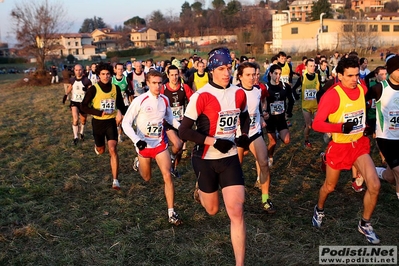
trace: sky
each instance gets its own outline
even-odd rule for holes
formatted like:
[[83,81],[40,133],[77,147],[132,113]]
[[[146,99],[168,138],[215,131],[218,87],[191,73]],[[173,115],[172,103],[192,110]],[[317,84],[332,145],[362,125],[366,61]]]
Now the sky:
[[[186,1],[192,4],[195,0],[149,0],[145,1],[137,0],[67,0],[60,1],[54,0],[48,0],[49,2],[54,3],[62,2],[67,14],[66,16],[71,24],[69,32],[72,33],[77,32],[82,24],[85,18],[93,18],[94,16],[103,18],[104,22],[110,25],[112,28],[116,25],[123,25],[123,22],[133,17],[138,16],[144,19],[156,10],[160,10],[165,16],[178,16],[180,13],[182,4]],[[12,32],[12,24],[10,14],[16,3],[23,3],[27,1],[44,1],[42,0],[0,0],[0,42],[8,42],[10,47],[14,46],[16,42]],[[204,8],[208,8],[207,4]]]

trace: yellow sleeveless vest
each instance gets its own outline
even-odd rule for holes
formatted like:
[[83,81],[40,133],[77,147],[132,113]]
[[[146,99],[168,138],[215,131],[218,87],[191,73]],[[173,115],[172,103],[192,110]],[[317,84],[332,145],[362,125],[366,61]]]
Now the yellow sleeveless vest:
[[319,91],[320,86],[318,78],[318,74],[315,74],[315,76],[314,80],[309,80],[306,75],[305,73],[303,76],[302,87],[301,92],[302,90],[302,108],[305,109],[317,109],[318,105],[317,103],[316,96],[317,91]]
[[358,98],[354,101],[350,99],[339,85],[338,85],[333,88],[337,91],[340,99],[340,104],[338,110],[334,113],[330,114],[328,117],[329,122],[333,123],[337,123],[354,122],[356,123],[353,129],[349,134],[339,133],[333,133],[332,136],[333,141],[337,143],[350,143],[356,141],[362,137],[365,126],[366,115],[365,110],[366,110],[365,105],[364,91],[362,87],[358,84],[358,89],[360,90],[360,94]]
[[196,71],[194,74],[194,81],[196,88],[196,90],[198,90],[204,86],[204,85],[208,83],[209,79],[208,74],[209,73],[205,72],[203,77],[200,77]]
[[112,88],[110,92],[106,93],[102,90],[98,84],[95,84],[96,92],[96,94],[94,98],[91,103],[93,108],[101,111],[105,111],[109,114],[102,116],[93,116],[93,118],[100,120],[104,120],[108,119],[115,118],[117,113],[116,102],[117,93],[116,86],[112,83]]

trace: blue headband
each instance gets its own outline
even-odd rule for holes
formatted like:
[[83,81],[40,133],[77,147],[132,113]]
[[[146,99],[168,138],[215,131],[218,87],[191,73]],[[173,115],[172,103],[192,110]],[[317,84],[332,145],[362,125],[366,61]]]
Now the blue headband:
[[232,62],[231,56],[230,55],[230,51],[226,48],[218,48],[209,52],[208,67],[209,70],[212,70],[220,66],[227,65],[231,64]]

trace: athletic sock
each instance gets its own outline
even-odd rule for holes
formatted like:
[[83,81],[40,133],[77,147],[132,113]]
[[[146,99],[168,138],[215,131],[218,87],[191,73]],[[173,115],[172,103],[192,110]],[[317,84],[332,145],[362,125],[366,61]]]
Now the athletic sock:
[[365,223],[370,223],[370,221],[363,218],[361,220],[361,226],[365,226],[367,224]]
[[168,217],[172,217],[174,213],[174,208],[169,208],[168,211]]
[[262,203],[266,203],[269,198],[269,195],[267,194],[262,194]]
[[80,129],[80,134],[84,135],[84,130],[85,124],[81,124]]
[[78,138],[78,130],[79,130],[78,126],[72,125],[73,132],[74,138],[74,139]]

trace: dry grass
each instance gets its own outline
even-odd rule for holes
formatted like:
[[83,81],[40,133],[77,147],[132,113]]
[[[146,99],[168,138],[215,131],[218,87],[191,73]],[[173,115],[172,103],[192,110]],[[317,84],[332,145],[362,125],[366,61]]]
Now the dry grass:
[[[215,217],[208,216],[201,207],[193,201],[192,195],[195,179],[189,161],[183,161],[180,167],[182,178],[175,181],[176,193],[176,208],[185,223],[177,228],[168,225],[166,205],[163,193],[163,184],[160,174],[154,164],[153,179],[146,184],[131,168],[133,157],[133,145],[129,140],[119,144],[121,191],[112,191],[108,154],[98,156],[94,154],[90,122],[86,129],[87,139],[76,146],[72,144],[71,117],[68,107],[61,104],[63,92],[62,85],[43,87],[12,87],[10,82],[3,82],[0,86],[0,96],[3,114],[0,124],[0,265],[234,265],[234,259],[229,236],[229,221],[224,207]],[[311,216],[324,175],[319,170],[319,153],[324,149],[321,134],[311,133],[314,146],[311,150],[302,148],[302,134],[303,118],[296,105],[292,130],[292,143],[288,145],[279,145],[272,170],[271,196],[279,211],[273,216],[267,215],[260,210],[260,191],[252,187],[255,181],[254,160],[252,156],[246,156],[244,166],[247,194],[245,206],[247,229],[247,265],[316,265],[318,261],[318,245],[366,245],[365,238],[357,232],[356,226],[361,215],[363,194],[353,192],[349,182],[352,174],[343,171],[336,191],[329,198],[326,205],[326,218],[322,230],[317,230],[311,227]],[[399,210],[394,187],[383,182],[379,200],[372,221],[384,245],[397,245],[399,238],[397,223]],[[373,146],[373,157],[379,162],[376,151]]]

